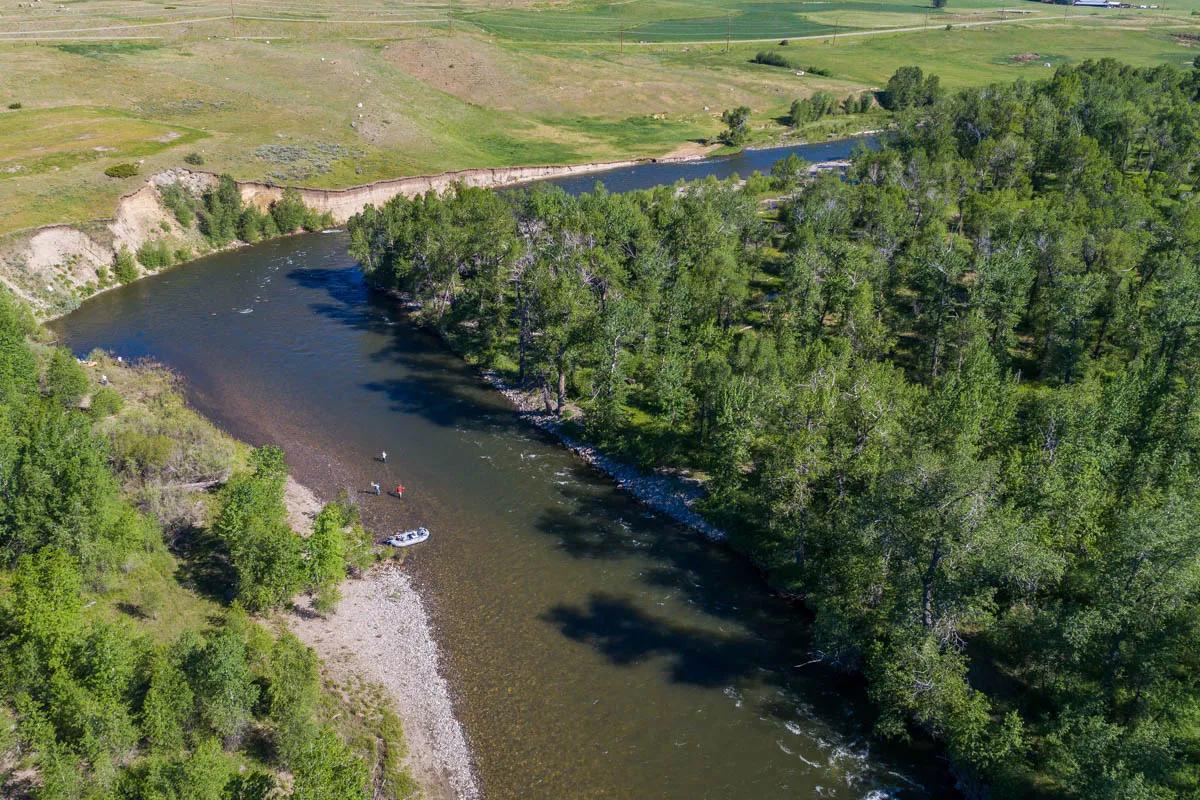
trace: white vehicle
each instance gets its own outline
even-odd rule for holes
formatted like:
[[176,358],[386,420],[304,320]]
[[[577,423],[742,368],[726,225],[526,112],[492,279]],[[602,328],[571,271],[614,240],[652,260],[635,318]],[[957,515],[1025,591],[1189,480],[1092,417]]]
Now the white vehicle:
[[430,536],[430,531],[424,527],[420,527],[415,529],[396,534],[384,541],[385,544],[395,547],[408,547],[426,541]]

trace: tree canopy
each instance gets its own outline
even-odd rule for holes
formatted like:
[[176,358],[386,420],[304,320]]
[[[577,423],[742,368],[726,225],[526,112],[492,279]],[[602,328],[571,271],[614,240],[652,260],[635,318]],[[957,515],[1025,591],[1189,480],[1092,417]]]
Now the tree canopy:
[[897,116],[879,151],[859,150],[845,179],[818,176],[760,214],[761,180],[745,187],[712,181],[623,195],[597,191],[575,198],[548,187],[499,196],[466,187],[368,209],[350,223],[353,251],[374,284],[409,293],[455,348],[541,395],[550,411],[579,412],[591,438],[651,468],[670,464],[708,475],[708,511],[778,587],[803,598],[812,619],[813,656],[866,675],[884,736],[906,737],[919,730],[942,741],[963,786],[999,797],[1188,797],[1200,790],[1197,637],[1200,603],[1197,382],[1200,376],[1200,206],[1194,194],[1200,76],[1170,67],[1139,69],[1103,60],[1059,69],[1049,79],[946,93],[917,67],[898,70],[882,97]]
[[[139,622],[150,615],[109,596],[123,574],[150,563],[170,574],[177,563],[167,551],[156,519],[135,507],[126,486],[143,486],[156,471],[166,472],[172,441],[151,433],[163,420],[138,418],[138,430],[112,434],[110,417],[121,409],[121,396],[111,387],[96,387],[70,352],[31,342],[36,326],[6,292],[0,295],[0,794],[46,800],[257,800],[288,796],[318,800],[366,800],[373,781],[362,755],[377,745],[352,747],[335,726],[336,713],[327,709],[316,655],[289,633],[274,636],[235,603],[224,609],[189,601],[210,611],[197,621],[162,620],[173,632],[155,636]],[[228,547],[217,567],[234,571],[218,578],[235,585],[245,607],[271,610],[302,590],[322,593],[325,610],[336,601],[336,586],[350,569],[364,569],[371,559],[370,544],[352,508],[334,503],[321,513],[317,531],[307,540],[288,528],[281,499],[286,477],[282,452],[269,446],[251,453],[250,469],[231,478],[216,500],[215,538]],[[169,403],[156,403],[151,414],[167,414]],[[176,604],[189,590],[173,585]],[[393,783],[403,769],[386,764]],[[398,800],[398,790],[381,795]]]

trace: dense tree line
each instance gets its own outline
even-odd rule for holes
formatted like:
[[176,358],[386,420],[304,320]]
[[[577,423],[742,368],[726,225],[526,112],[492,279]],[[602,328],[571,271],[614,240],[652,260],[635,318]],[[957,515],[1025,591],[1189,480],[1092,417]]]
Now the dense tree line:
[[1172,68],[1135,69],[1108,60],[1061,68],[1050,79],[948,93],[915,68],[898,71],[885,92],[897,122],[880,151],[859,151],[845,181],[829,175],[809,182],[764,217],[755,190],[712,181],[621,196],[598,191],[574,199],[548,187],[501,196],[467,187],[367,209],[350,224],[353,252],[376,285],[412,294],[424,317],[468,357],[506,372],[566,417],[578,413],[591,437],[646,464],[686,466],[709,476],[708,510],[779,587],[801,596],[813,618],[814,656],[864,673],[880,712],[879,731],[900,738],[920,730],[942,740],[965,790],[1001,797],[1188,798],[1200,790],[1200,639],[1200,503],[1197,468],[1200,343],[1200,202],[1194,194],[1200,76]]
[[197,201],[182,190],[175,190],[165,199],[182,224],[184,218],[193,215],[199,219],[200,230],[212,246],[221,247],[238,240],[250,243],[300,230],[315,231],[332,225],[332,216],[327,213],[321,214],[306,206],[297,189],[286,188],[281,198],[272,202],[266,211],[244,203],[238,186],[230,176],[221,175],[215,188],[207,190]]
[[828,116],[865,113],[871,110],[875,99],[872,92],[864,92],[858,95],[848,95],[839,101],[831,92],[817,91],[807,98],[799,98],[791,104],[787,118],[787,123],[794,128],[819,120]]
[[331,604],[348,567],[363,566],[372,554],[349,507],[333,503],[320,513],[313,535],[302,539],[282,522],[283,461],[279,451],[268,447],[253,453],[250,470],[235,475],[217,499],[218,535],[230,552],[240,599],[210,622],[184,627],[169,642],[158,641],[136,623],[137,615],[111,613],[105,593],[120,572],[146,558],[167,558],[158,520],[131,504],[125,485],[147,485],[148,476],[167,467],[171,441],[133,428],[114,432],[107,420],[121,408],[121,397],[108,387],[95,387],[70,351],[37,343],[33,319],[7,295],[0,295],[0,794],[50,800],[260,800],[285,796],[301,800],[366,800],[372,782],[367,765],[317,711],[322,693],[317,656],[289,633],[272,634],[242,609],[278,606],[303,589],[318,594],[321,608]]
[[[168,184],[158,189],[161,200],[185,230],[198,222],[200,231],[211,246],[218,247],[225,246],[236,240],[252,243],[300,230],[313,231],[329,227],[334,223],[330,214],[316,212],[305,204],[298,190],[289,187],[265,211],[244,203],[236,181],[228,175],[218,177],[217,185],[196,196],[179,183]],[[139,257],[146,266],[153,266]]]

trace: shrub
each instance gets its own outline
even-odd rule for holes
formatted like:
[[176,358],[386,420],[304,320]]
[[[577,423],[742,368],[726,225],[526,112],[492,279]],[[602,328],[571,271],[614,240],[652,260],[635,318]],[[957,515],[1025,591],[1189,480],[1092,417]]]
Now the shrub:
[[276,224],[278,231],[282,233],[291,233],[302,227],[309,212],[298,191],[293,188],[286,188],[282,197],[271,205],[271,214]]
[[77,406],[87,390],[87,375],[71,353],[66,348],[59,348],[54,350],[47,368],[45,380],[47,394],[67,408]]
[[772,183],[771,179],[756,170],[746,179],[743,185],[743,191],[749,195],[758,197],[763,195],[770,191],[772,187]]
[[755,63],[778,67],[791,68],[791,62],[779,53],[768,51],[759,51],[752,61]]
[[887,109],[895,111],[917,106],[924,106],[933,103],[940,92],[938,76],[932,75],[926,77],[920,67],[914,66],[901,67],[890,77],[883,95],[883,104]]
[[174,440],[162,434],[149,434],[134,430],[122,430],[113,437],[112,450],[114,460],[122,473],[144,478],[162,471],[166,466],[174,451]]
[[110,387],[102,387],[93,394],[89,411],[93,418],[100,419],[111,416],[119,411],[123,405],[123,400],[120,394]]
[[302,540],[288,527],[283,497],[286,472],[282,451],[274,447],[267,446],[255,450],[250,457],[252,472],[237,474],[225,484],[218,498],[221,509],[212,527],[228,549],[231,564],[236,575],[236,595],[246,609],[256,611],[278,607],[289,600],[303,585],[305,575]]
[[204,157],[199,152],[191,152],[184,157],[185,163],[196,166],[204,165],[205,161]]
[[182,263],[191,260],[192,256],[192,253],[190,249],[185,247],[175,249],[174,254],[175,263]]
[[15,102],[8,104],[7,108],[11,110],[18,110],[22,108],[22,103],[18,102]]
[[302,227],[307,231],[311,232],[333,227],[335,223],[332,214],[329,212],[319,213],[309,207],[306,211],[305,220]]
[[132,177],[138,174],[138,169],[137,165],[129,163],[122,163],[110,166],[104,170],[104,174],[109,177],[116,178],[127,178]]
[[828,115],[838,113],[839,107],[836,98],[828,92],[818,92],[806,99],[797,99],[791,106],[788,121],[790,125],[794,127],[810,122],[818,120]]
[[254,243],[266,238],[271,238],[278,235],[279,231],[271,214],[265,213],[252,206],[248,206],[241,213],[238,223],[238,238],[248,243]]
[[810,74],[827,77],[832,77],[832,71],[826,68],[811,65],[807,67],[806,72]]
[[750,109],[744,105],[736,108],[727,110],[722,114],[721,118],[728,128],[720,134],[720,142],[730,146],[736,146],[745,142],[749,135],[748,124]]
[[165,240],[157,239],[142,244],[137,251],[137,259],[146,269],[155,270],[171,266],[173,262],[172,252]]
[[194,199],[190,193],[178,183],[172,183],[159,189],[160,198],[165,206],[171,210],[179,224],[185,228],[189,227],[195,222]]
[[226,245],[238,236],[238,229],[244,205],[236,182],[229,175],[221,175],[216,188],[208,190],[203,197],[203,207],[200,214],[200,229],[212,246],[217,247]]
[[137,279],[138,275],[138,271],[132,254],[127,247],[122,247],[116,255],[114,262],[114,272],[115,276],[120,283],[125,284]]
[[793,153],[785,159],[781,159],[772,166],[771,173],[774,188],[781,190],[787,190],[795,187],[803,175],[807,173],[808,167],[808,162]]

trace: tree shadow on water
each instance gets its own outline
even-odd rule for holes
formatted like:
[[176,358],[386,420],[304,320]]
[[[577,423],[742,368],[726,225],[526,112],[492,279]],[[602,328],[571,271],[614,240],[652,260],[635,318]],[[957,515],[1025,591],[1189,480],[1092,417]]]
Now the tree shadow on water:
[[738,634],[724,636],[711,632],[690,628],[652,617],[625,599],[602,593],[593,593],[583,609],[558,604],[542,617],[557,626],[567,638],[592,645],[616,665],[627,666],[653,659],[666,659],[671,681],[707,687],[722,687],[753,672],[766,656],[766,643]]
[[285,273],[285,278],[303,288],[319,290],[325,293],[336,303],[336,307],[358,309],[362,309],[366,302],[369,291],[365,283],[361,270],[352,268],[297,267]]
[[361,388],[368,391],[383,394],[389,402],[390,411],[419,416],[439,426],[476,429],[516,428],[520,421],[515,415],[496,414],[474,402],[469,396],[465,396],[460,381],[428,375],[408,375],[400,377],[361,383]]
[[568,639],[592,647],[616,667],[659,666],[669,682],[736,693],[760,718],[792,731],[803,730],[854,749],[869,747],[877,776],[897,767],[928,787],[945,787],[946,793],[933,796],[955,796],[942,763],[931,756],[927,741],[895,746],[871,737],[873,715],[861,678],[826,665],[813,650],[807,614],[793,603],[772,595],[747,560],[649,511],[616,491],[595,490],[605,480],[586,466],[579,467],[587,472],[561,490],[566,504],[542,511],[535,528],[556,539],[559,549],[575,558],[633,562],[635,593],[623,597],[614,587],[597,587],[582,603],[554,605],[541,617]]
[[809,660],[809,629],[797,608],[769,595],[750,566],[717,546],[614,493],[589,491],[584,486],[568,486],[562,491],[569,503],[545,509],[537,519],[536,529],[557,539],[560,549],[573,557],[609,560],[637,560],[636,582],[646,590],[637,593],[642,597],[664,597],[700,615],[700,625],[683,624],[611,594],[594,593],[585,608],[555,606],[545,617],[569,638],[590,643],[617,664],[625,665],[650,657],[668,657],[672,680],[712,686],[751,676],[784,686],[792,681],[791,665]]
[[395,372],[396,376],[364,382],[361,389],[385,395],[394,412],[419,416],[439,426],[480,430],[515,429],[523,425],[515,412],[480,402],[483,385],[477,375],[445,346],[439,338],[409,322],[395,299],[367,289],[360,271],[352,269],[304,268],[291,270],[286,276],[302,287],[325,292],[325,299],[310,303],[309,308],[318,315],[362,333],[369,352],[364,357]]

